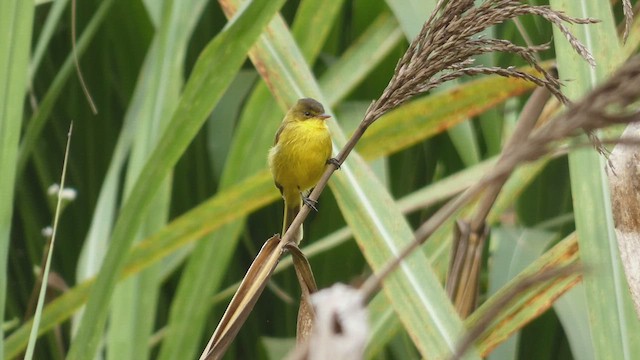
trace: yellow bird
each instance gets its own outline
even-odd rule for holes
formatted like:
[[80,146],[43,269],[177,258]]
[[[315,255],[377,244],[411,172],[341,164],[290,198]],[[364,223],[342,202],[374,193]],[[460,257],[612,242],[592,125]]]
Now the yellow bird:
[[[274,146],[270,149],[268,157],[269,166],[276,186],[281,192],[285,205],[282,235],[286,232],[304,203],[317,211],[316,207],[317,203],[307,197],[309,190],[313,188],[321,178],[327,163],[331,161],[332,143],[326,121],[330,116],[324,113],[324,107],[317,101],[310,98],[305,98],[299,100],[286,114],[275,136]],[[302,225],[300,231],[293,235],[298,244],[302,238]]]

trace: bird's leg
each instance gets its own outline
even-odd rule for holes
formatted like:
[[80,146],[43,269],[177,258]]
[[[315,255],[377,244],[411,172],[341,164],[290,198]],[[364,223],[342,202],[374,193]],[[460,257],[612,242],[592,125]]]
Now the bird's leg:
[[312,209],[318,212],[317,206],[319,201],[311,199],[301,192],[300,193],[301,197],[304,204],[308,206]]
[[340,162],[335,158],[331,158],[326,161],[326,164],[332,164],[339,170],[341,166]]

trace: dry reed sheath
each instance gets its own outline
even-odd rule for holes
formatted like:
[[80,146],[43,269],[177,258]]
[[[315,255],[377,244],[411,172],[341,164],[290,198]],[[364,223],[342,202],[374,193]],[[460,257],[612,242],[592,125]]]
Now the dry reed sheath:
[[[575,18],[543,6],[530,5],[514,0],[487,0],[478,6],[474,6],[474,0],[440,0],[432,14],[396,66],[394,74],[381,96],[369,106],[359,126],[336,157],[337,162],[329,165],[309,198],[316,201],[332,174],[345,160],[369,126],[387,112],[417,95],[430,90],[447,81],[467,75],[488,74],[524,79],[545,88],[562,103],[570,104],[560,90],[560,81],[538,63],[535,54],[548,48],[548,44],[527,46],[520,46],[506,40],[492,39],[476,35],[488,28],[523,15],[532,15],[542,17],[560,29],[575,51],[594,67],[596,63],[590,53],[568,29],[565,24],[592,24],[598,20]],[[519,164],[536,158],[548,152],[554,142],[576,134],[581,130],[589,131],[616,122],[630,121],[637,118],[637,113],[619,116],[615,111],[603,113],[606,109],[624,108],[640,95],[640,58],[631,62],[604,87],[600,88],[583,102],[578,103],[562,116],[532,132],[526,139],[525,146],[516,146],[517,151],[504,154],[494,172],[474,185],[463,194],[444,206],[415,232],[415,241],[375,275],[366,281],[360,289],[363,299],[369,298],[388,274],[395,269],[405,256],[409,254],[422,243],[453,213],[481,191],[483,187],[500,177],[507,176]],[[221,358],[245,317],[236,317],[234,307],[240,305],[244,315],[251,310],[242,306],[246,301],[237,293],[234,299],[221,323],[234,330],[224,337],[223,341],[211,348],[215,335],[203,353],[203,358]],[[473,57],[492,52],[509,53],[519,57],[537,69],[541,75],[537,77],[524,73],[513,67],[502,68],[474,65]],[[294,234],[309,213],[309,207],[303,207],[278,244],[277,249],[291,242]],[[258,290],[250,299],[254,302],[264,286],[253,284]],[[272,269],[265,269],[263,282],[267,280]],[[596,104],[610,104],[596,108]],[[626,83],[626,78],[631,79],[631,85]]]

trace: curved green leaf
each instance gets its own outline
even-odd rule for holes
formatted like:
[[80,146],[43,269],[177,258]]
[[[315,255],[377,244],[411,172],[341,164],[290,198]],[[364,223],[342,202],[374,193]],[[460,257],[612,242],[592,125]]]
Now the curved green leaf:
[[[206,323],[206,315],[211,307],[210,303],[200,301],[201,296],[211,296],[219,286],[236,246],[245,219],[239,218],[219,229],[207,239],[198,243],[184,270],[174,302],[171,308],[167,330],[170,334],[161,347],[159,358],[169,360],[178,357],[191,357],[196,355],[199,337],[192,334],[200,334]],[[282,115],[266,88],[261,84],[254,91],[246,105],[234,136],[220,181],[220,191],[225,190],[265,167],[267,157],[255,156],[257,149],[267,149],[272,143],[275,129]],[[286,31],[286,26],[282,18],[276,15],[249,53],[254,62],[265,52],[271,51],[268,38],[274,34]],[[307,37],[307,41],[323,42],[322,36],[326,35],[333,19],[328,16],[339,1],[334,1],[327,4],[327,12],[322,12],[318,19],[322,25],[313,33],[306,33],[306,36],[316,36],[313,40]],[[227,16],[236,13],[239,1],[219,1]],[[320,51],[318,46],[308,46],[309,59],[315,58],[314,52]],[[268,182],[270,189],[267,194],[275,194],[270,176]],[[211,271],[212,262],[220,271]]]
[[[491,321],[476,344],[478,351],[484,356],[488,355],[495,347],[503,342],[523,326],[549,308],[558,297],[581,281],[581,274],[575,273],[564,278],[545,282],[532,287],[512,298],[508,305],[501,310]],[[501,295],[519,286],[522,279],[549,268],[567,266],[578,263],[578,248],[576,236],[572,234],[559,243],[540,257],[498,291],[465,320],[465,325],[470,328],[476,325],[480,319],[484,317]]]
[[[395,152],[408,147],[443,130],[481,113],[512,97],[520,95],[532,89],[536,86],[523,80],[494,76],[488,76],[433,95],[417,99],[389,112],[367,130],[357,147],[358,152],[363,154],[368,159]],[[527,73],[536,74],[532,68],[524,68]],[[446,118],[446,122],[441,121]]]
[[[28,68],[34,12],[34,2],[17,0],[0,1],[0,55],[0,100],[0,170],[2,174],[0,178],[0,191],[3,195],[3,200],[0,205],[0,315],[4,322],[7,288],[7,262],[13,211],[13,201],[15,185],[18,144],[23,116],[23,103],[28,82]],[[4,331],[0,329],[0,351],[4,350]]]
[[[597,359],[634,359],[640,352],[640,343],[636,338],[640,331],[640,321],[635,314],[623,272],[614,229],[609,190],[605,171],[607,159],[592,148],[581,148],[569,154],[569,164],[572,197],[581,258],[589,271],[585,277],[584,282],[589,312],[590,328]],[[597,18],[601,21],[597,26],[571,26],[570,30],[579,38],[592,53],[598,65],[593,69],[574,52],[566,41],[556,42],[556,49],[560,79],[572,79],[563,90],[569,99],[577,99],[591,89],[621,63],[622,55],[609,2],[605,0],[589,1],[568,1],[553,0],[550,4],[570,15]],[[559,30],[554,29],[556,38],[563,36]]]
[[[370,264],[375,270],[392,258],[404,245],[413,240],[413,234],[388,193],[380,191],[381,187],[362,159],[357,154],[353,153],[337,175],[332,178],[331,186],[345,217],[352,228]],[[432,271],[426,258],[422,252],[415,252],[384,284],[384,288],[424,356],[443,357],[453,351],[456,339],[462,331],[461,323]],[[285,104],[292,104],[298,97],[311,96],[327,104],[313,76],[307,68],[294,43],[288,46],[288,57],[280,57],[289,64],[277,64],[271,71],[281,76],[275,77],[271,72],[262,74],[279,101]],[[334,120],[330,124],[334,142],[340,145],[347,142]],[[253,62],[258,62],[261,68],[269,65],[252,57]]]
[[[129,274],[135,273],[160,260],[179,249],[218,229],[223,224],[233,221],[277,200],[279,196],[272,183],[271,174],[265,169],[231,188],[219,193],[206,202],[173,221],[159,232],[146,239],[132,249],[127,265],[124,271]],[[456,104],[442,105],[446,106],[453,105],[454,109],[440,113],[443,117],[425,123],[419,113],[413,116],[413,130],[430,136],[446,129],[451,123],[447,116],[464,111],[472,112],[482,104],[475,103],[464,109],[457,108]],[[452,195],[449,191],[456,188],[448,184],[445,190],[437,184],[404,199],[399,204],[401,208],[417,209],[427,196],[437,193],[439,197]],[[11,335],[8,339],[8,355],[17,353],[25,343],[24,333],[20,331]],[[50,312],[47,306],[43,315],[41,332],[67,318],[56,316],[56,312]],[[78,300],[72,290],[55,301],[69,301],[68,315],[85,301]],[[478,86],[487,90],[486,85],[481,85],[485,79],[481,79],[461,85],[459,89],[451,89],[452,92],[460,91],[464,88]],[[498,88],[504,87],[508,79],[486,79]],[[480,176],[492,163],[485,163],[479,167],[475,167],[476,177]],[[408,120],[401,117],[391,117],[385,120],[389,122]],[[402,148],[405,140],[398,137],[399,144],[391,148]],[[362,154],[365,158],[375,158],[365,150]],[[430,241],[426,247],[430,247],[438,241]],[[522,91],[518,87],[512,96]],[[430,96],[447,96],[445,93]],[[522,83],[520,87],[527,87],[527,83]],[[425,101],[426,110],[430,103]],[[510,206],[508,201],[503,207]],[[489,102],[494,99],[484,98]],[[442,251],[446,248],[438,246]],[[462,183],[468,184],[468,179]],[[441,264],[447,264],[444,259]],[[436,129],[427,129],[432,126]],[[68,295],[70,300],[65,300]]]
[[[75,66],[73,53],[69,53],[65,61],[39,105],[38,109],[31,117],[29,121],[23,138],[20,144],[18,163],[18,174],[22,173],[26,165],[28,158],[33,150],[48,119],[49,119],[55,103],[62,93],[63,88],[73,71]],[[91,40],[106,17],[115,0],[106,0],[101,2],[99,7],[87,25],[81,36],[77,39],[76,48],[76,53],[79,58],[89,46]]]
[[154,193],[185,150],[242,64],[247,51],[265,26],[284,1],[255,1],[243,9],[229,24],[202,52],[188,82],[176,111],[142,172],[145,176],[137,181],[124,205],[115,226],[111,243],[95,285],[92,290],[83,319],[69,353],[68,359],[82,359],[94,357],[106,320],[109,302],[119,274],[124,267],[127,253]]

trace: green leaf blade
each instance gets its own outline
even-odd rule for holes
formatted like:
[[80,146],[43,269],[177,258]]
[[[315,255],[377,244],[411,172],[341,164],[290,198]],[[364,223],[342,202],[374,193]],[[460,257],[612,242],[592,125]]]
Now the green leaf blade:
[[83,359],[93,357],[97,348],[106,318],[110,298],[119,274],[123,269],[129,248],[148,205],[148,201],[191,141],[218,100],[239,69],[247,51],[264,27],[284,1],[254,1],[229,23],[223,32],[212,41],[201,53],[175,113],[162,138],[143,170],[145,177],[137,182],[125,204],[115,227],[112,241],[101,271],[89,299],[84,317],[69,353],[69,359]]
[[[0,205],[0,315],[4,322],[7,288],[7,265],[13,213],[13,203],[17,164],[18,144],[20,138],[25,90],[28,86],[28,67],[35,5],[31,1],[9,0],[0,2],[0,59],[0,170],[2,174],[0,178],[0,191],[3,195],[3,200]],[[4,353],[4,330],[0,328],[0,353]]]
[[[579,149],[569,154],[569,166],[576,225],[580,247],[581,257],[587,270],[584,281],[588,307],[591,332],[596,358],[627,359],[635,358],[640,351],[640,344],[637,340],[637,335],[640,331],[640,323],[632,307],[629,293],[623,276],[611,212],[611,201],[605,172],[606,160],[593,149]],[[573,79],[563,90],[571,100],[576,100],[612,72],[621,63],[622,55],[609,2],[603,0],[595,1],[567,1],[555,0],[550,3],[557,9],[564,11],[570,15],[597,18],[602,22],[595,25],[576,25],[568,27],[585,45],[592,53],[598,65],[593,69],[573,51],[567,41],[557,41],[556,46],[560,79]],[[554,29],[556,38],[563,37],[559,30]]]

